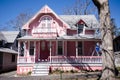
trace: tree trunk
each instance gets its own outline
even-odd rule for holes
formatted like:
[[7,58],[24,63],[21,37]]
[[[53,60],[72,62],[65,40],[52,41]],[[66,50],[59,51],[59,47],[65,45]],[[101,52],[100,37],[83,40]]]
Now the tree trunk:
[[93,0],[94,3],[97,7],[99,12],[100,22],[101,37],[102,39],[102,62],[103,60],[102,64],[103,68],[101,78],[103,80],[113,80],[110,78],[115,77],[115,67],[114,60],[113,47],[113,43],[112,30],[112,26],[110,25],[111,21],[110,18],[110,14],[108,0]]

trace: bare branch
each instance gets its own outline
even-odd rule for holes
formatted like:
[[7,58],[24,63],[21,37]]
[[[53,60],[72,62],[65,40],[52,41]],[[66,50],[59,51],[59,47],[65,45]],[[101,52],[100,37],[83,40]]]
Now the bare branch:
[[76,0],[76,1],[72,6],[65,9],[64,10],[64,14],[68,14],[79,15],[85,15],[90,14],[96,11],[95,9],[96,9],[92,3],[91,0]]

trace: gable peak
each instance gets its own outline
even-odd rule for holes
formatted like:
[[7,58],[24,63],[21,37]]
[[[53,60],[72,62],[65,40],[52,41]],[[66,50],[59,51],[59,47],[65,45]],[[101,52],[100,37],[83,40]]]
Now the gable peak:
[[53,12],[51,8],[47,5],[45,5],[41,8],[40,13],[49,13]]

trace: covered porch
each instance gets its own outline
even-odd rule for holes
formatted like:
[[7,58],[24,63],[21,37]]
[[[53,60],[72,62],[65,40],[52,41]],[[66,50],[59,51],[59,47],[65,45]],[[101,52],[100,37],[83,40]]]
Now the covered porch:
[[98,63],[96,64],[100,63],[101,64],[102,62],[100,54],[96,54],[95,50],[95,46],[97,42],[100,42],[100,40],[90,39],[84,40],[86,39],[81,40],[83,39],[62,39],[58,38],[60,39],[55,38],[49,39],[32,38],[26,37],[28,38],[20,39],[19,38],[18,47],[18,64],[23,63],[38,63],[42,62],[43,64],[43,62],[54,63],[68,63],[72,64],[72,63],[76,64],[83,63]]

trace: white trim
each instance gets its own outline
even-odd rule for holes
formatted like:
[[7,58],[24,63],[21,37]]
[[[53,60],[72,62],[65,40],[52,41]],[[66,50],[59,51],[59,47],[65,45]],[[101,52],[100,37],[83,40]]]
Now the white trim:
[[51,62],[51,49],[52,45],[51,44],[51,40],[50,43],[50,64]]
[[66,52],[65,53],[67,57],[67,41],[65,41],[65,50]]
[[58,41],[56,39],[56,52],[55,56],[59,55],[58,54]]
[[76,45],[75,48],[76,46],[76,57],[78,57],[78,41],[75,41]]
[[36,41],[34,41],[34,62],[35,64],[36,54]]
[[67,25],[67,28],[70,28],[70,26],[57,15],[53,10],[46,5],[42,7],[34,16],[30,19],[29,20],[25,25],[23,25],[22,29],[26,29],[27,26],[28,30],[30,28],[28,28],[31,22],[38,17],[38,15],[42,13],[42,11],[41,13],[42,9],[47,8],[51,11],[51,14],[52,12],[54,16],[58,19],[64,24]]
[[83,28],[83,33],[81,34],[85,35],[85,24]]
[[62,45],[63,55],[65,55],[65,50],[64,52],[65,48],[64,50],[65,45],[64,47],[64,41],[62,41]]
[[41,18],[39,20],[40,22],[42,18],[47,17],[47,16],[51,18],[53,22],[53,17],[52,17],[49,15],[45,15],[41,16]]
[[20,41],[18,41],[18,54],[17,63],[19,63],[19,57],[21,53],[20,48],[21,48],[20,43]]
[[27,56],[28,56],[28,52],[26,46],[26,41],[23,42],[24,48],[24,57]]
[[38,62],[40,58],[40,53],[41,55],[40,51],[41,45],[39,40],[38,43]]

